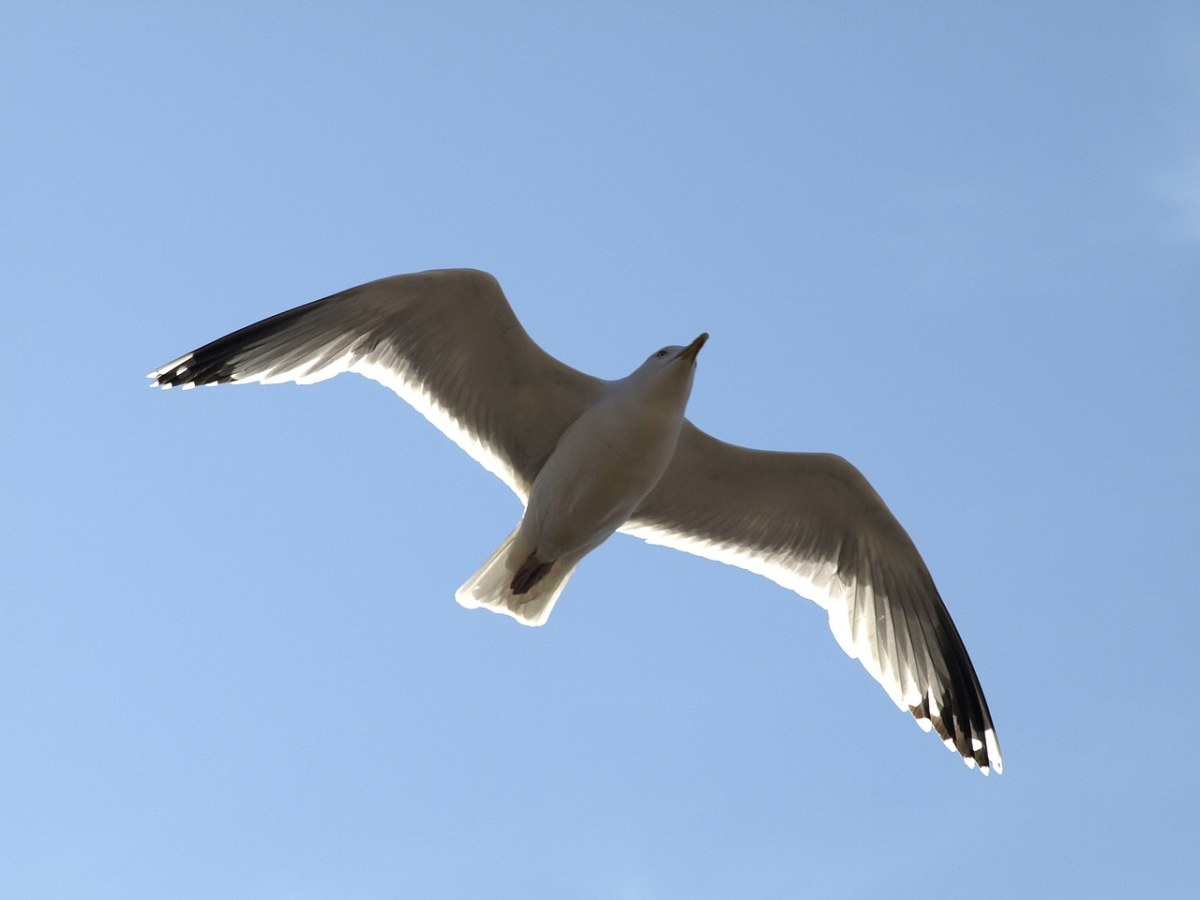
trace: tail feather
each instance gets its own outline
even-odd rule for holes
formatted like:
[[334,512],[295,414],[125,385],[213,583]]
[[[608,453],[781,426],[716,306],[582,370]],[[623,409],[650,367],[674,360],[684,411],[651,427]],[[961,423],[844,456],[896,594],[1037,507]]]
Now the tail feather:
[[457,590],[456,601],[465,608],[485,608],[496,613],[507,615],[528,626],[539,626],[546,622],[555,603],[580,560],[580,557],[569,557],[555,561],[547,573],[524,593],[514,594],[511,587],[517,569],[508,565],[509,551],[517,533],[515,528],[473,576]]

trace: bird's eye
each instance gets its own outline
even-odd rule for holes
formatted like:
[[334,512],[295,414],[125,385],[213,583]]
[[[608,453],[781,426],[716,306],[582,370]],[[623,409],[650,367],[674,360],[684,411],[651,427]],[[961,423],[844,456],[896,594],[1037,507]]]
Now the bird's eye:
[[655,354],[656,358],[664,358],[668,354],[668,350],[665,348],[659,351]]

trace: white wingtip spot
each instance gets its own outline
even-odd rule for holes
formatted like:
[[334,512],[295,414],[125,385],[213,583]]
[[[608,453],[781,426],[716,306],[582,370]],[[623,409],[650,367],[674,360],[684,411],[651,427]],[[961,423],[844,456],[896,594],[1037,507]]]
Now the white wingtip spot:
[[989,759],[992,766],[997,774],[1003,773],[1003,764],[997,738],[993,729],[986,729],[984,735]]
[[174,374],[179,374],[186,370],[187,364],[194,356],[194,351],[172,361],[148,374],[147,377],[153,379],[158,379],[169,373]]

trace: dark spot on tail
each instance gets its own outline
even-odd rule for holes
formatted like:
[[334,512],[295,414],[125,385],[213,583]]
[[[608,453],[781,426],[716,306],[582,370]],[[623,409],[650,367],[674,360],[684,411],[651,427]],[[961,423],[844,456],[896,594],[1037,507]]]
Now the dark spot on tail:
[[525,594],[548,574],[555,562],[541,562],[532,553],[516,572],[510,586],[512,593],[516,595]]

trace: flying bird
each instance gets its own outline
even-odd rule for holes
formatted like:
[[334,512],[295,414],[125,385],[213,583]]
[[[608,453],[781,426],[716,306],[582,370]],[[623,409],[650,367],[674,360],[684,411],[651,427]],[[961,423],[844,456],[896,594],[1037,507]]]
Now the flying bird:
[[196,349],[149,373],[154,385],[163,388],[232,383],[311,383],[354,371],[393,390],[514,491],[526,508],[521,521],[455,596],[460,605],[503,613],[526,625],[543,625],[580,560],[617,531],[755,572],[821,605],[842,650],[860,661],[898,706],[984,774],[1002,771],[1001,755],[987,702],[962,640],[913,542],[866,479],[847,460],[833,454],[762,451],[725,443],[696,428],[684,415],[705,333],[686,345],[658,348],[627,377],[609,382],[577,371],[547,354],[527,335],[493,276],[474,270],[438,270],[377,280],[262,320]]

